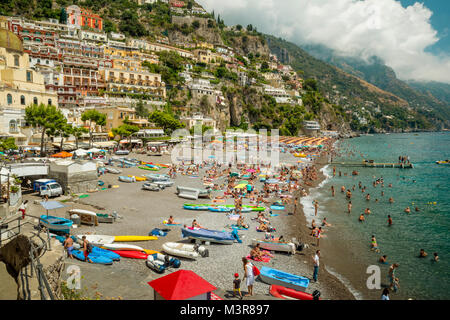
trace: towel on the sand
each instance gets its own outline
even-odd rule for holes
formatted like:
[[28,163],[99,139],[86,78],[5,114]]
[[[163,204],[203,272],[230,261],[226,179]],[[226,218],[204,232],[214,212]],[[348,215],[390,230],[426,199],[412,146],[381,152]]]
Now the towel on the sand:
[[267,256],[263,256],[262,258],[258,258],[256,259],[252,258],[249,254],[246,258],[254,261],[263,262],[267,263],[270,262],[271,258]]
[[247,230],[249,229],[247,226],[247,228],[240,226],[239,226],[236,224],[232,224],[231,227],[241,229]]

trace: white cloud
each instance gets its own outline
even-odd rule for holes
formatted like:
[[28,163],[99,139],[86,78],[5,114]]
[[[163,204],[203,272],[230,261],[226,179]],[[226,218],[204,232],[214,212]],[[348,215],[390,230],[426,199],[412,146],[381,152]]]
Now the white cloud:
[[259,31],[281,37],[298,44],[307,43],[326,45],[342,55],[355,56],[366,58],[375,55],[383,59],[387,65],[393,68],[400,79],[432,80],[450,83],[450,58],[448,54],[436,56],[424,50],[438,41],[437,31],[433,29],[430,23],[432,12],[421,3],[416,3],[405,8],[397,0],[225,0],[197,0],[209,11],[213,10],[222,17],[227,25],[240,24],[244,25],[251,24],[257,27]]

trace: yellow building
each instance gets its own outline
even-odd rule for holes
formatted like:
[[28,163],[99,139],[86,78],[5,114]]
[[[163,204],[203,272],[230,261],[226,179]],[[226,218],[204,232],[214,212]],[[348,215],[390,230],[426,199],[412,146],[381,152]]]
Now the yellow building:
[[123,124],[123,122],[127,117],[130,123],[137,126],[141,128],[148,127],[149,123],[148,119],[143,119],[137,116],[134,109],[125,107],[104,107],[102,108],[95,108],[101,113],[106,114],[106,124],[105,126],[107,131],[110,132],[114,128],[116,128]]
[[14,137],[17,145],[22,146],[27,144],[28,137],[21,132],[21,127],[25,126],[25,108],[31,104],[52,104],[58,106],[58,101],[57,94],[47,91],[45,87],[43,75],[31,69],[29,65],[29,58],[28,54],[24,52],[22,41],[13,33],[4,29],[0,29],[0,137]]

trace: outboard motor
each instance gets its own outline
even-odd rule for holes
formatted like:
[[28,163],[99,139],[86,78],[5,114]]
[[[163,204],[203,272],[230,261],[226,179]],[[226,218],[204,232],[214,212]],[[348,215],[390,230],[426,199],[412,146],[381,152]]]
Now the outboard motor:
[[315,290],[312,294],[313,298],[313,300],[319,300],[321,294],[319,290]]

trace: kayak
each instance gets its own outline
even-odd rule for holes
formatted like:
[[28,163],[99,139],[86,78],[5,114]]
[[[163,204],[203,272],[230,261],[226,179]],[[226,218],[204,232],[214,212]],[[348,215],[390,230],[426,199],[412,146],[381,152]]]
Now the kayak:
[[233,244],[237,239],[235,231],[231,232],[224,232],[215,230],[186,228],[182,228],[181,231],[183,237],[187,237],[193,239],[212,242],[216,243],[227,244]]
[[212,206],[208,208],[209,211],[216,212],[230,212],[235,209],[232,208],[223,206]]
[[148,254],[143,252],[130,250],[114,250],[111,252],[113,252],[125,258],[142,259],[147,259],[148,255]]
[[[87,240],[94,245],[98,245],[109,244],[114,242],[115,238],[114,236],[104,235],[85,235]],[[78,239],[82,240],[83,235],[77,235]]]
[[144,251],[144,249],[138,246],[129,244],[117,243],[114,243],[110,244],[103,244],[102,247],[103,248],[110,250],[125,250],[140,251]]
[[114,242],[128,242],[143,241],[156,240],[159,238],[155,236],[142,236],[128,235],[126,236],[115,236],[114,238]]
[[159,171],[159,168],[153,168],[140,166],[137,168],[150,171]]
[[283,299],[290,298],[290,299],[305,300],[313,300],[313,295],[307,293],[282,286],[278,285],[271,285],[269,291],[272,296]]
[[276,205],[272,205],[271,204],[270,209],[275,210],[284,210],[285,208],[285,206]]
[[117,254],[109,250],[107,250],[94,246],[92,248],[92,254],[104,256],[113,260],[114,261],[120,261],[120,256]]
[[123,176],[119,176],[119,181],[125,182],[129,183],[136,182],[136,179],[133,177]]
[[300,291],[305,291],[309,284],[309,279],[304,277],[292,274],[279,270],[263,266],[260,271],[260,275],[259,276],[262,281],[269,284],[281,285],[282,286]]
[[[93,263],[100,264],[109,265],[113,264],[113,260],[107,256],[94,254],[93,253],[92,251],[88,256],[88,257]],[[77,259],[81,261],[85,261],[84,253],[82,251],[78,250],[72,250],[72,255]]]
[[196,259],[201,256],[201,257],[205,257],[209,256],[209,251],[204,246],[200,246],[191,244],[179,243],[171,242],[167,242],[162,245],[163,251],[171,255],[192,259]]

